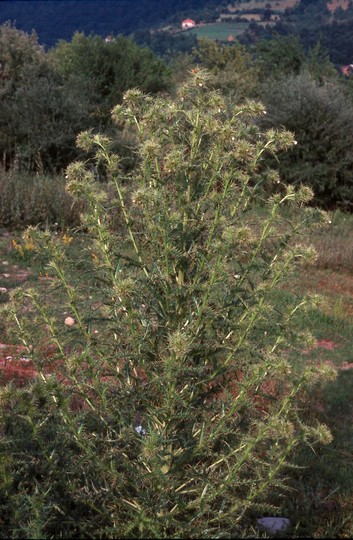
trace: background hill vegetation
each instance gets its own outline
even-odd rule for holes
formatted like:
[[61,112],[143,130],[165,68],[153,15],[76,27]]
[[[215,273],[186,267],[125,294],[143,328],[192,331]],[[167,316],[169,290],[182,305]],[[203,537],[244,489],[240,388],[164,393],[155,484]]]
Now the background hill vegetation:
[[[58,1],[46,0],[2,0],[0,7],[0,25],[9,21],[15,22],[18,28],[30,34],[34,28],[39,38],[39,42],[47,48],[55,46],[60,39],[70,41],[75,32],[98,35],[104,38],[109,34],[129,36],[136,33],[152,31],[153,35],[150,40],[150,45],[158,41],[154,52],[161,53],[161,42],[165,36],[168,41],[173,35],[175,42],[172,49],[178,48],[178,41],[184,50],[187,42],[192,47],[192,42],[186,36],[195,31],[185,32],[180,36],[181,22],[185,17],[193,18],[197,23],[215,23],[221,16],[225,30],[224,39],[231,33],[235,35],[244,34],[241,39],[244,43],[251,44],[255,42],[261,37],[270,37],[274,34],[286,35],[291,34],[298,36],[305,50],[312,48],[320,40],[330,56],[330,60],[335,64],[347,64],[351,62],[353,51],[349,36],[352,30],[353,6],[351,2],[344,0],[330,3],[325,0],[307,0],[266,2],[258,0],[251,2],[243,0],[231,3],[225,0],[184,0],[159,2],[154,0],[78,0],[62,0]],[[227,23],[237,24],[238,20],[240,31],[234,32],[231,27],[227,34]],[[169,33],[156,36],[156,30],[160,31],[167,28]],[[213,28],[210,24],[210,34],[201,37],[212,37]],[[207,27],[201,26],[200,31],[207,32]]]
[[30,33],[34,28],[40,37],[40,42],[48,47],[54,46],[59,39],[70,40],[75,32],[80,31],[88,34],[92,33],[104,37],[110,33],[128,35],[139,29],[156,28],[174,22],[179,28],[182,19],[188,17],[195,17],[200,20],[217,18],[217,10],[226,5],[225,1],[215,0],[166,0],[162,2],[155,0],[87,0],[42,0],[28,1],[18,0],[1,2],[0,11],[0,22],[16,21],[17,26],[25,31]]

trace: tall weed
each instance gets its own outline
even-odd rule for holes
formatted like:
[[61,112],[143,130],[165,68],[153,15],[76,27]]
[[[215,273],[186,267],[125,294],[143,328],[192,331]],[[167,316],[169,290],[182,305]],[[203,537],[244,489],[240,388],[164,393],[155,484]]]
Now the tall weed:
[[[71,315],[64,320],[52,300],[27,290],[15,294],[9,312],[28,355],[36,367],[38,378],[29,388],[17,389],[10,385],[2,389],[1,451],[10,457],[3,467],[3,509],[10,508],[5,529],[10,536],[129,538],[229,538],[242,535],[253,514],[276,511],[271,503],[273,491],[285,489],[283,474],[295,449],[302,444],[327,443],[332,439],[327,427],[305,419],[303,395],[313,382],[333,375],[331,370],[290,364],[287,353],[290,348],[305,346],[307,336],[297,330],[297,317],[311,302],[293,297],[280,307],[273,302],[274,289],[303,261],[311,260],[314,253],[301,242],[304,229],[323,215],[309,208],[288,221],[288,208],[305,205],[312,195],[310,190],[283,186],[283,193],[263,202],[258,167],[265,153],[287,148],[294,142],[290,133],[260,132],[253,120],[264,112],[260,103],[247,102],[229,113],[221,94],[208,88],[209,74],[197,70],[179,88],[175,99],[164,96],[152,98],[134,89],[125,94],[123,105],[115,108],[113,117],[119,129],[133,131],[139,142],[137,165],[128,176],[108,138],[88,132],[79,135],[80,148],[95,154],[96,165],[103,165],[113,198],[82,161],[68,167],[68,191],[87,208],[82,224],[86,231],[86,262],[69,257],[68,248],[47,231],[27,230],[27,236],[49,260],[48,270],[53,278],[53,294],[61,290],[65,300],[59,307]],[[48,359],[39,345],[44,337],[52,352]],[[260,217],[250,210],[260,203],[264,206]],[[121,218],[120,228],[113,226],[117,207]],[[267,174],[267,181],[280,182],[277,173]]]

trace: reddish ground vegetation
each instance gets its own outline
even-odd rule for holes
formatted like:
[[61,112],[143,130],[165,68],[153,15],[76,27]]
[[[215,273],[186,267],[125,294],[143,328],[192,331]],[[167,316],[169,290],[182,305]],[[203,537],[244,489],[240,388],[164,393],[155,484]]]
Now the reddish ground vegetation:
[[[26,347],[20,345],[0,344],[0,384],[6,384],[10,382],[19,387],[24,386],[27,382],[32,380],[39,376],[39,372],[34,365],[32,360],[27,355]],[[56,352],[52,346],[44,346],[41,352],[46,363],[45,371],[46,375],[52,373],[58,367],[50,361]]]
[[[272,379],[268,379],[263,381],[259,388],[252,388],[247,391],[248,396],[259,412],[264,413],[268,412],[273,401],[282,396],[285,389],[279,382]],[[208,390],[210,391],[210,395],[206,398],[207,401],[211,400],[220,399],[228,392],[236,399],[240,394],[242,390],[242,382],[244,379],[244,375],[242,371],[236,370],[233,375],[226,380],[221,376],[208,385]]]
[[[22,387],[41,375],[34,365],[32,360],[26,356],[24,347],[20,346],[0,344],[0,384],[4,385],[11,382],[18,387]],[[262,413],[268,412],[270,403],[279,396],[283,394],[283,388],[279,388],[279,384],[272,380],[265,380],[257,390],[253,389],[249,390],[248,394],[258,411]],[[238,370],[230,380],[226,381],[218,379],[208,385],[209,396],[205,399],[213,400],[222,398],[226,391],[230,392],[234,398],[238,397],[241,391],[242,381],[244,377],[242,372]],[[55,359],[55,351],[54,347],[47,347],[43,349],[43,375],[49,375],[56,372],[60,381],[68,385],[69,381],[62,375],[60,375],[60,366],[63,362]],[[148,378],[146,373],[141,367],[137,367],[132,370],[131,376],[134,381],[140,383],[144,386],[148,384]],[[78,395],[72,397],[72,408],[75,410],[88,407],[83,398]],[[102,375],[101,381],[113,386],[116,382],[116,377],[109,375]]]

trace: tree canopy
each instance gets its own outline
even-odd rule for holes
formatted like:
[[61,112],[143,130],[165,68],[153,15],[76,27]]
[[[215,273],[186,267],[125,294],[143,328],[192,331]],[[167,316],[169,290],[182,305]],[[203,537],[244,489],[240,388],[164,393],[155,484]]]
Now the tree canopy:
[[138,47],[132,39],[122,36],[115,37],[111,42],[105,42],[100,36],[86,36],[82,33],[76,33],[71,42],[62,41],[47,53],[39,43],[35,32],[29,35],[9,23],[0,27],[0,147],[4,168],[14,167],[31,171],[46,170],[52,172],[62,170],[77,153],[75,138],[82,129],[92,128],[107,129],[110,122],[110,110],[121,101],[123,92],[132,87],[139,87],[146,92],[153,93],[168,89],[171,79],[170,72],[162,60],[154,56],[150,49]]
[[75,80],[90,97],[93,105],[93,116],[100,125],[108,121],[112,107],[120,102],[123,94],[128,88],[137,87],[146,92],[156,92],[167,89],[170,83],[170,73],[162,60],[155,57],[150,49],[140,47],[130,38],[121,35],[112,37],[108,42],[97,36],[87,36],[83,33],[77,31],[70,42],[60,40],[57,46],[51,50],[49,54],[56,68],[66,81]]

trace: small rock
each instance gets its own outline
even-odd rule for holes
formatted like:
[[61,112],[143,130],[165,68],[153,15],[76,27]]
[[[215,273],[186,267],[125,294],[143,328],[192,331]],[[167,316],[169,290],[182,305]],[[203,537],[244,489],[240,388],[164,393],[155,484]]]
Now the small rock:
[[4,287],[0,287],[0,293],[7,293],[8,291],[8,289]]
[[283,532],[290,527],[290,520],[286,518],[278,517],[265,517],[257,519],[257,525],[267,530],[267,532],[274,534],[278,532]]
[[140,425],[134,428],[136,432],[137,433],[143,435],[147,434],[146,433],[146,430]]
[[71,317],[70,316],[66,317],[64,322],[66,326],[71,326],[75,324],[75,320]]

